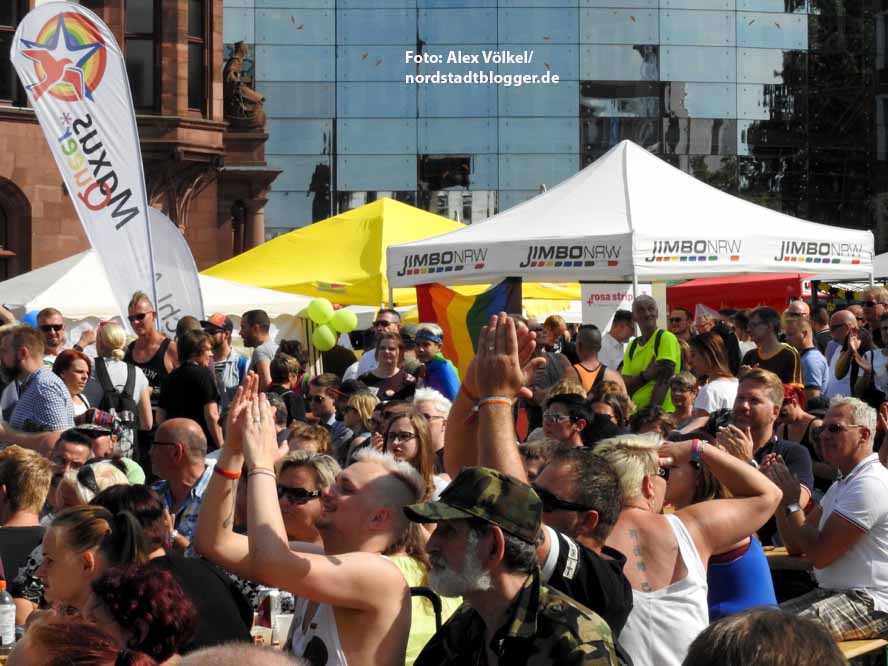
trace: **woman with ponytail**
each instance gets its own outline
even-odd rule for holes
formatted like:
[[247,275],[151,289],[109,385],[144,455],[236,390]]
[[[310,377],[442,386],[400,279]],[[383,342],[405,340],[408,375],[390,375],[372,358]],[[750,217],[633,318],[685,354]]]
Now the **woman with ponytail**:
[[24,636],[16,645],[7,662],[7,666],[125,666],[157,666],[157,662],[146,654],[123,647],[117,638],[98,625],[79,616],[64,617],[49,613],[30,624]]
[[43,581],[45,600],[61,608],[83,610],[88,603],[91,593],[90,584],[109,567],[116,564],[146,562],[149,552],[139,522],[130,512],[113,514],[102,507],[87,505],[67,509],[57,514],[43,538],[43,561],[36,574]]
[[90,387],[94,404],[109,412],[108,404],[99,401],[110,395],[122,395],[126,390],[128,380],[131,374],[133,386],[132,394],[128,396],[135,404],[136,410],[131,414],[115,409],[116,415],[124,424],[124,430],[118,441],[117,452],[126,457],[135,457],[135,440],[137,430],[150,431],[153,426],[153,415],[151,403],[152,389],[146,376],[140,368],[124,360],[126,341],[126,333],[122,326],[115,322],[103,322],[98,329],[96,343],[97,357]]

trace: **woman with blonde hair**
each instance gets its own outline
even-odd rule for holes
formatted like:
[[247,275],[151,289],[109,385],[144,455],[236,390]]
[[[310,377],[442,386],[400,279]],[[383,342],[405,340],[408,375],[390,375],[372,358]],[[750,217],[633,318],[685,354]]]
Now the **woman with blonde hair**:
[[345,466],[350,464],[354,451],[361,447],[369,444],[373,431],[372,419],[375,407],[380,402],[378,398],[370,392],[362,390],[352,394],[349,398],[343,414],[345,424],[354,434],[348,445]]
[[60,511],[64,509],[89,503],[99,493],[109,487],[116,485],[129,485],[125,464],[119,458],[94,461],[89,461],[79,469],[65,472],[56,490],[55,502],[56,508]]
[[103,322],[98,327],[96,341],[97,356],[93,376],[89,381],[98,385],[93,387],[93,391],[106,395],[128,394],[136,404],[136,413],[132,414],[114,411],[124,426],[118,442],[118,452],[125,457],[135,457],[137,430],[150,431],[153,426],[153,416],[151,402],[151,387],[143,371],[133,364],[124,361],[126,342],[126,333],[122,326],[115,322]]
[[[709,623],[706,568],[710,555],[721,552],[753,533],[772,516],[781,498],[781,491],[757,470],[716,447],[697,440],[661,445],[661,437],[650,433],[643,435],[626,435],[603,440],[593,450],[612,464],[619,477],[623,496],[623,510],[605,544],[627,555],[624,571],[632,586],[634,607],[618,640],[637,666],[679,666],[692,641]],[[668,515],[661,514],[671,471],[687,466],[691,461],[704,465],[732,497],[691,504]]]

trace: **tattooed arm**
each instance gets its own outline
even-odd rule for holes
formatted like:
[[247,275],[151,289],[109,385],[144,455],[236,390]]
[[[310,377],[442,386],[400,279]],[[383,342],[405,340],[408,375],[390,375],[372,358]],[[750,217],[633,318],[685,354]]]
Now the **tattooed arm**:
[[[230,479],[219,473],[213,473],[203,496],[198,521],[194,537],[194,547],[202,555],[221,567],[243,578],[250,577],[250,558],[248,537],[234,533],[233,524],[238,481]],[[230,408],[227,431],[229,435],[215,469],[233,473],[241,472],[244,464],[242,442],[238,441],[238,430],[231,425],[245,414],[248,399],[255,394],[257,379],[254,373],[250,373],[243,387],[239,388]]]

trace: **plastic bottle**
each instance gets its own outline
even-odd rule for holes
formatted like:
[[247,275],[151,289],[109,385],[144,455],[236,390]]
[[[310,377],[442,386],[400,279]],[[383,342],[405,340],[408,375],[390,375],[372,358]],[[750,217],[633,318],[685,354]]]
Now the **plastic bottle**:
[[0,654],[8,654],[11,650],[15,642],[16,607],[13,599],[7,590],[7,584],[5,580],[0,580]]

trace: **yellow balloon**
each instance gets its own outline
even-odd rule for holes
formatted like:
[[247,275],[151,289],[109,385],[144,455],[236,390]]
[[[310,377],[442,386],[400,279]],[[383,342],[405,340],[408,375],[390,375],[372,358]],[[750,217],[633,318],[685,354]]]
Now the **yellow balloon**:
[[328,351],[335,346],[337,339],[337,335],[328,325],[324,324],[317,327],[312,334],[312,342],[316,349],[322,352]]
[[351,310],[341,309],[334,313],[329,323],[330,326],[336,331],[340,333],[347,333],[353,331],[356,327],[358,322],[357,317]]
[[333,307],[329,300],[325,298],[315,298],[308,304],[308,314],[310,319],[317,324],[322,325],[328,323],[332,317],[334,313]]

